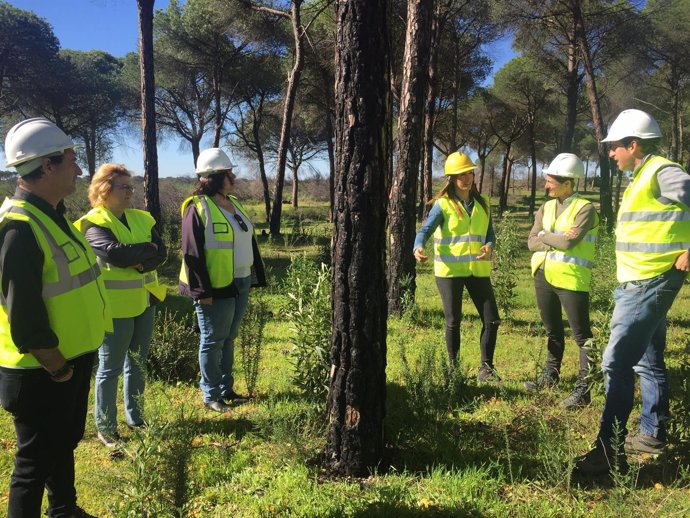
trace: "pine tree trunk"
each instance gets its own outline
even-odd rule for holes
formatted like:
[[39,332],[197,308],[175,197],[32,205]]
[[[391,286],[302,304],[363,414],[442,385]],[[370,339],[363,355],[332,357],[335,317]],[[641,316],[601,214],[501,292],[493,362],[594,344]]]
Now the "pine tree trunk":
[[605,137],[603,117],[601,111],[599,99],[596,87],[596,82],[589,44],[579,3],[575,2],[574,14],[576,23],[576,33],[587,80],[587,90],[598,147],[601,183],[600,188],[600,212],[601,218],[609,229],[613,228],[614,218],[612,205],[610,165],[607,146],[601,142]]
[[387,316],[385,266],[385,234],[387,182],[391,169],[391,111],[389,69],[388,0],[348,0],[338,2],[336,9],[336,163],[334,231],[332,259],[332,292],[333,326],[331,356],[333,364],[328,401],[328,432],[326,454],[328,466],[333,473],[346,476],[366,476],[380,465],[384,451],[383,426],[385,411],[386,326]]
[[439,82],[437,76],[438,44],[444,24],[441,18],[441,5],[439,0],[434,0],[434,8],[431,25],[431,34],[426,103],[424,114],[424,124],[422,140],[423,144],[422,166],[420,176],[419,203],[417,218],[420,222],[428,215],[429,209],[428,203],[432,197],[433,132],[436,113],[436,99],[438,95]]
[[432,3],[427,0],[408,0],[406,41],[403,62],[403,74],[396,146],[397,163],[389,199],[389,251],[388,276],[388,304],[389,314],[400,314],[405,300],[413,300],[415,293],[415,261],[412,251],[416,228],[416,198],[421,149],[422,126],[427,80],[430,46]]
[[270,222],[270,234],[275,235],[280,235],[283,190],[287,157],[287,149],[290,137],[292,118],[297,90],[303,66],[303,44],[304,36],[301,21],[300,11],[303,0],[292,0],[292,8],[291,17],[294,45],[294,59],[292,68],[289,74],[284,105],[281,133],[278,151],[273,207]]
[[141,82],[141,103],[144,164],[144,184],[145,188],[144,207],[156,220],[159,233],[162,232],[162,221],[158,185],[158,167],[156,133],[155,91],[153,42],[153,9],[155,0],[137,0],[139,23],[139,55]]

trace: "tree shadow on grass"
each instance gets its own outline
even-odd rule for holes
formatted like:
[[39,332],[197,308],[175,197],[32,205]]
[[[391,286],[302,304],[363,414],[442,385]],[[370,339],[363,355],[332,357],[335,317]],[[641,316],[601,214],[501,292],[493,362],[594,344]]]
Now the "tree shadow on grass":
[[246,419],[233,417],[231,415],[223,416],[216,414],[217,417],[209,415],[207,418],[199,420],[197,419],[186,421],[181,421],[181,426],[187,426],[194,430],[200,435],[210,435],[214,434],[226,436],[234,436],[239,441],[248,433],[256,430],[256,424]]
[[428,507],[414,507],[406,506],[401,503],[373,502],[364,509],[357,511],[349,516],[357,518],[378,518],[382,517],[411,518],[420,516],[458,518],[472,518],[485,516],[475,507],[467,506],[463,507],[439,508],[432,505]]

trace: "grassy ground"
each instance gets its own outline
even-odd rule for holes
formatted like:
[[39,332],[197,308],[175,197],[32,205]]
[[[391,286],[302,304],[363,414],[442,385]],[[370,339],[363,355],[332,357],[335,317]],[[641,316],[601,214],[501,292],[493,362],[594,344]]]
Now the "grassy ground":
[[[677,443],[664,458],[633,457],[630,475],[591,481],[570,478],[571,458],[587,450],[596,433],[603,397],[598,392],[591,407],[570,414],[557,407],[574,383],[578,351],[570,338],[567,344],[561,387],[536,395],[525,394],[522,382],[536,375],[544,355],[544,338],[534,300],[526,249],[515,258],[511,274],[517,282],[514,310],[500,328],[495,363],[505,382],[502,387],[479,385],[474,381],[479,362],[479,321],[469,300],[465,298],[461,354],[464,376],[449,383],[444,374],[443,316],[430,265],[419,266],[416,304],[401,318],[389,319],[387,384],[386,455],[382,468],[364,480],[330,479],[320,466],[325,434],[324,409],[302,398],[291,383],[291,326],[283,317],[288,306],[287,287],[281,282],[291,258],[298,254],[323,255],[329,241],[324,204],[306,204],[297,215],[286,207],[286,238],[276,241],[260,236],[262,250],[271,273],[272,287],[265,293],[271,314],[265,332],[256,399],[225,416],[205,412],[197,384],[151,381],[147,388],[148,429],[135,433],[120,425],[127,446],[125,458],[111,459],[96,437],[92,413],[88,417],[86,434],[77,451],[77,487],[81,505],[97,516],[207,517],[444,516],[542,517],[581,516],[686,516],[690,514],[690,477],[687,448]],[[686,437],[689,406],[685,363],[690,311],[685,288],[670,313],[667,355],[674,395],[676,439]],[[5,516],[8,481],[13,462],[14,436],[9,414],[0,412],[0,516]],[[165,305],[182,316],[190,316],[191,308],[187,300],[171,295]],[[595,330],[600,340],[605,333],[606,304],[598,304]],[[514,213],[524,243],[530,225],[525,214],[519,210]],[[614,273],[610,268],[598,274],[602,285],[610,286]],[[239,368],[235,375],[241,392],[246,387]],[[262,208],[254,207],[257,222]]]

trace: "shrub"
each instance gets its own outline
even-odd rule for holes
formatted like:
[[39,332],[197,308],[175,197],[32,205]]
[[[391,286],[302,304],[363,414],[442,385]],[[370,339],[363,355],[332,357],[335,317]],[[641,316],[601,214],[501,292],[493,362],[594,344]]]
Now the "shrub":
[[157,313],[147,364],[150,376],[169,382],[182,381],[186,382],[195,381],[199,379],[198,346],[199,339],[190,322],[190,315],[185,318],[180,318],[177,313],[166,311]]
[[511,318],[513,309],[515,305],[515,289],[517,285],[515,267],[516,259],[520,252],[523,240],[517,222],[507,211],[496,228],[496,239],[494,269],[492,275],[492,281],[497,303],[505,318]]
[[287,276],[293,283],[288,294],[289,298],[289,306],[286,313],[293,333],[291,340],[292,345],[290,359],[294,367],[293,382],[302,395],[315,402],[325,401],[328,392],[330,363],[329,356],[331,333],[330,268],[323,264],[319,266],[302,258],[298,258],[293,261]]
[[268,304],[262,290],[256,290],[250,299],[249,307],[241,323],[238,343],[241,354],[241,363],[245,380],[246,388],[249,395],[254,396],[258,378],[260,360],[265,326],[267,322],[269,314]]

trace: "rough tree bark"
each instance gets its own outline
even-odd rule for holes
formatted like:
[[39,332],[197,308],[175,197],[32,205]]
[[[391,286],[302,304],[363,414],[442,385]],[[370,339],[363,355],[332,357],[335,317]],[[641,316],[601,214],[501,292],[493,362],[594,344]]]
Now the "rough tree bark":
[[139,54],[141,85],[141,103],[144,164],[144,184],[145,188],[144,207],[155,218],[159,232],[163,231],[158,186],[158,161],[157,154],[156,131],[155,92],[153,42],[153,9],[155,0],[137,0],[139,27]]
[[335,204],[332,273],[333,328],[331,354],[333,363],[328,402],[328,434],[326,452],[328,466],[333,473],[346,476],[366,476],[380,464],[384,451],[383,422],[385,410],[386,324],[387,316],[385,266],[385,235],[387,180],[391,170],[391,110],[389,72],[388,0],[339,0],[336,9],[336,153]]
[[583,16],[579,1],[574,1],[573,6],[573,11],[576,27],[576,36],[587,80],[587,88],[588,98],[592,114],[592,118],[598,144],[601,183],[600,188],[600,212],[601,218],[609,229],[613,228],[614,218],[612,206],[612,197],[610,185],[611,178],[610,173],[610,165],[607,146],[601,142],[605,137],[605,127],[598,97],[594,67],[591,56],[590,48]]
[[293,66],[289,73],[284,104],[283,115],[277,161],[273,204],[269,227],[271,235],[279,235],[281,230],[282,200],[289,139],[296,95],[303,65],[304,28],[301,22],[301,5],[304,0],[292,0],[291,13],[289,17],[292,25],[294,44],[294,53]]
[[405,300],[413,300],[416,288],[415,275],[415,261],[412,251],[415,236],[417,183],[421,153],[422,124],[427,87],[427,76],[431,39],[431,23],[433,3],[428,0],[408,0],[406,37],[403,61],[403,73],[396,145],[397,164],[393,178],[389,201],[389,252],[388,275],[388,304],[389,314],[401,314]]
[[428,203],[432,197],[432,181],[433,143],[433,133],[436,111],[436,99],[438,95],[439,83],[437,75],[438,45],[446,18],[442,13],[440,0],[434,0],[434,9],[431,24],[431,37],[427,84],[426,104],[424,114],[424,124],[422,140],[423,148],[419,195],[418,220],[422,221],[428,214],[429,210]]

